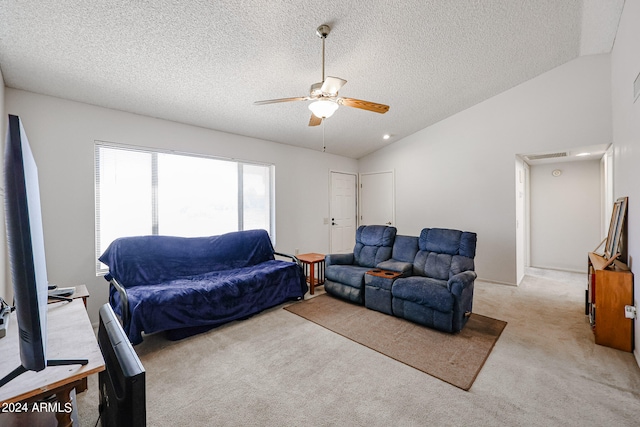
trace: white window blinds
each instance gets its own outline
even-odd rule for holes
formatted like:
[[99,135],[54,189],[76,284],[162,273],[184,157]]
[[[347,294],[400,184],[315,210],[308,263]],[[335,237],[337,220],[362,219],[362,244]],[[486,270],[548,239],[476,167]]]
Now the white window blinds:
[[253,229],[266,229],[273,238],[274,211],[273,196],[273,165],[255,164],[203,156],[142,150],[96,142],[95,149],[96,232],[96,264],[98,274],[103,273],[105,267],[97,259],[115,238],[128,236],[157,234],[189,237],[215,235],[233,231]]

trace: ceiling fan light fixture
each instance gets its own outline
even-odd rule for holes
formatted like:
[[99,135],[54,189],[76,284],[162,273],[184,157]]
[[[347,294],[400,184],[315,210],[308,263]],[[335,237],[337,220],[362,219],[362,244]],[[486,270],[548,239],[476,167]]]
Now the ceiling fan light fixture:
[[308,106],[312,113],[308,126],[317,126],[323,123],[323,119],[331,117],[341,104],[347,107],[365,110],[383,114],[389,110],[389,106],[353,98],[340,97],[338,94],[339,90],[348,82],[340,77],[325,76],[325,39],[332,29],[327,25],[322,25],[317,29],[316,33],[322,40],[322,81],[312,84],[308,96],[273,99],[254,102],[255,105],[260,105],[296,101],[303,101],[312,100],[313,102]]
[[332,116],[334,112],[338,109],[338,104],[333,101],[324,99],[326,100],[318,100],[312,103],[308,107],[314,115],[318,118],[322,119],[327,118]]

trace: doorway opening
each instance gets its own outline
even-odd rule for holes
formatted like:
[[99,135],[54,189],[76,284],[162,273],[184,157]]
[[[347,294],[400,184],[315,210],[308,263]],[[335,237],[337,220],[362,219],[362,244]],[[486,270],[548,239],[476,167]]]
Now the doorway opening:
[[586,271],[586,253],[594,250],[606,233],[613,201],[612,174],[613,160],[611,144],[576,148],[564,151],[516,155],[515,163],[516,233],[516,280],[519,285],[529,267],[581,273]]

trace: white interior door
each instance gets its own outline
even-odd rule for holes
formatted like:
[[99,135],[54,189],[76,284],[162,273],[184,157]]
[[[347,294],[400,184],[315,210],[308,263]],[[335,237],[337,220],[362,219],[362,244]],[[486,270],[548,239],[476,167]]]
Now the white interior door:
[[360,174],[360,225],[395,225],[395,203],[394,180],[394,171],[386,171],[388,172],[368,173]]
[[335,172],[330,172],[330,189],[331,193],[330,202],[330,249],[331,253],[347,253],[352,252],[355,244],[355,234],[357,223],[357,200],[356,196],[357,188],[356,175],[347,173]]

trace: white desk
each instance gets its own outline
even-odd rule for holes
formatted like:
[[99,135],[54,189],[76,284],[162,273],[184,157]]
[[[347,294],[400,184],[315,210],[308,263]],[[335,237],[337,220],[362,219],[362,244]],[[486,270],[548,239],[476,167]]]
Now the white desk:
[[[61,408],[65,409],[65,404],[70,402],[70,393],[90,375],[105,370],[105,364],[90,321],[81,298],[72,301],[48,304],[47,331],[47,359],[88,359],[88,365],[73,365],[49,367],[39,372],[28,371],[0,388],[0,424],[4,425],[7,414],[1,412],[8,409],[10,403],[29,402],[29,408],[34,402],[55,394]],[[6,336],[0,340],[0,379],[21,365],[19,353],[17,319],[15,311],[11,315]],[[64,411],[55,413],[59,426],[71,426],[71,413]]]

